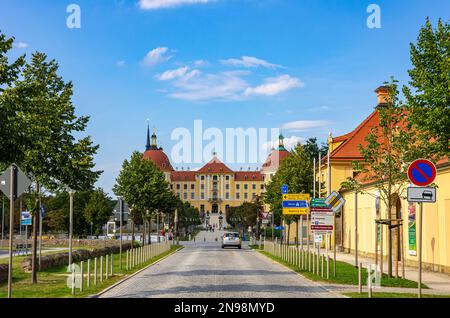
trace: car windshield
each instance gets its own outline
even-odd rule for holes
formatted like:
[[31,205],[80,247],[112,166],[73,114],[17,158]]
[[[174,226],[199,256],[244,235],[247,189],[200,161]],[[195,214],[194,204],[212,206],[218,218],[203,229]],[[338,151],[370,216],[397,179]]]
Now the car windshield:
[[228,238],[239,238],[239,234],[237,233],[227,233],[224,235]]

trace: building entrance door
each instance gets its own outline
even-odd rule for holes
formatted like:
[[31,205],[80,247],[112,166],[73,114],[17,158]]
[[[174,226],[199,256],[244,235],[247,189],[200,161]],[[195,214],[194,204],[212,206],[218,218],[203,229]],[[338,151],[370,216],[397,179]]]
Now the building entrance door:
[[212,207],[212,213],[218,213],[218,205],[217,204],[213,204]]

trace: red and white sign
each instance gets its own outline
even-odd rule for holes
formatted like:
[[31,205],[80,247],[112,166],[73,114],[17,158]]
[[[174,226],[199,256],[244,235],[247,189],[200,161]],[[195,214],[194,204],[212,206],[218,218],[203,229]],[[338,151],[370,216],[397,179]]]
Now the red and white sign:
[[269,212],[261,212],[261,215],[263,219],[267,219],[269,214]]
[[331,212],[316,211],[312,211],[311,214],[311,220],[310,229],[315,233],[328,234],[332,233],[334,224],[334,211],[333,213],[331,209]]

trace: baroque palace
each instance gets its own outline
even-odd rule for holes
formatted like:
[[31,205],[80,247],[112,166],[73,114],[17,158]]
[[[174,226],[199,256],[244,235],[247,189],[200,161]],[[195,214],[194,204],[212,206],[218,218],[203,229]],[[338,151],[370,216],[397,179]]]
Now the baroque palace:
[[285,149],[283,141],[284,137],[280,135],[277,149],[274,147],[260,170],[234,171],[227,166],[214,154],[211,160],[202,167],[196,170],[175,170],[161,147],[157,146],[157,137],[154,130],[151,136],[148,127],[146,150],[143,155],[144,159],[152,160],[161,170],[170,184],[171,190],[178,195],[181,200],[186,201],[199,210],[201,214],[208,212],[213,213],[226,213],[230,207],[238,206],[245,202],[250,202],[264,193],[266,183],[270,181],[280,165],[280,161],[289,155],[289,152]]

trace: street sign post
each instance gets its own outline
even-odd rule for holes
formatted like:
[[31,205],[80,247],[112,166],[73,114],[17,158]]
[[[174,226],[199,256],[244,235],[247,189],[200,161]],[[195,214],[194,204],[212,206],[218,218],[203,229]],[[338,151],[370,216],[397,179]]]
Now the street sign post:
[[424,159],[418,159],[411,163],[408,169],[408,177],[412,184],[413,184],[419,187],[408,187],[407,191],[408,197],[408,202],[418,202],[419,206],[418,238],[418,297],[421,298],[422,268],[422,231],[423,209],[423,203],[432,203],[436,202],[436,188],[426,188],[426,186],[431,184],[435,180],[437,172],[435,165],[431,161]]
[[283,215],[304,215],[308,214],[309,206],[309,201],[310,197],[309,194],[283,194],[282,196],[283,200],[282,205],[283,211]]
[[435,165],[431,161],[424,159],[419,159],[411,163],[408,169],[408,177],[411,182],[412,183],[417,186],[426,186],[430,184],[435,180],[437,171]]
[[12,286],[12,271],[13,263],[12,265],[13,257],[12,253],[13,249],[14,221],[14,201],[20,196],[29,188],[31,184],[31,180],[23,173],[17,165],[13,164],[0,175],[0,189],[10,200],[10,215],[9,238],[9,250],[8,273],[8,292],[7,294],[8,298],[11,298]]

